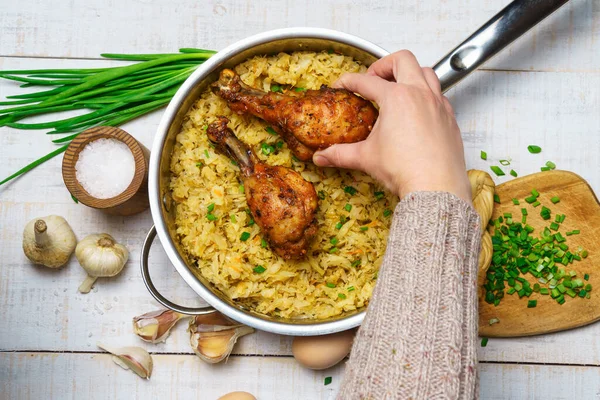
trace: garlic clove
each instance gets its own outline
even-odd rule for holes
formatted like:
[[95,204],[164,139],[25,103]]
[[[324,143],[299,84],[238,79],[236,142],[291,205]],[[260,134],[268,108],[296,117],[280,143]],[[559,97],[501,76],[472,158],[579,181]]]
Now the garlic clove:
[[33,263],[43,265],[50,268],[57,268],[66,264],[74,250],[77,242],[75,235],[66,220],[62,217],[54,215],[38,218],[29,221],[25,227],[23,234],[23,250],[25,254]]
[[241,337],[254,332],[253,328],[244,325],[238,324],[219,313],[195,316],[189,323],[190,343],[196,355],[204,361],[210,363],[217,363],[223,361],[230,355],[237,340]]
[[82,293],[89,293],[95,282],[98,277],[111,277],[119,274],[122,270],[128,259],[129,253],[125,246],[120,244],[110,235],[104,233],[89,235],[79,242],[75,250],[75,254],[80,264],[89,275],[80,286],[78,290]]
[[102,343],[97,343],[98,347],[112,354],[113,354],[112,360],[118,365],[125,369],[130,369],[139,376],[145,379],[149,379],[151,377],[153,366],[153,361],[151,356],[147,351],[140,347],[133,347],[110,348]]
[[134,333],[144,341],[152,343],[158,343],[166,341],[171,329],[175,326],[178,321],[184,318],[189,318],[190,316],[166,309],[153,311],[133,318],[133,327]]

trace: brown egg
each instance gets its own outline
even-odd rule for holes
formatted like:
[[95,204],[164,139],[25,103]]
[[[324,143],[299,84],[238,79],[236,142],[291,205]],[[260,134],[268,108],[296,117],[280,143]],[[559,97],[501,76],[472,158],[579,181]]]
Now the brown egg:
[[224,395],[218,398],[218,400],[257,400],[256,397],[251,394],[247,392],[241,391],[235,391],[237,392],[232,392]]
[[295,337],[292,344],[292,352],[297,361],[303,366],[310,369],[319,370],[330,368],[344,359],[350,352],[355,333],[354,329],[333,334],[320,336]]

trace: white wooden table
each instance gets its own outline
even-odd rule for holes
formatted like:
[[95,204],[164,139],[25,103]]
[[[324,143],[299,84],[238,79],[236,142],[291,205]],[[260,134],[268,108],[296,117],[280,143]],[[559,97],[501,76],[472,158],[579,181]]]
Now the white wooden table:
[[[321,373],[302,369],[291,356],[290,338],[260,332],[242,339],[226,364],[213,366],[202,363],[190,350],[185,324],[178,326],[164,345],[146,345],[131,333],[131,317],[158,308],[141,281],[138,265],[141,242],[152,223],[149,211],[130,218],[110,217],[74,203],[61,180],[61,157],[56,158],[0,190],[0,399],[89,399],[174,398],[213,399],[232,390],[248,390],[261,399],[333,399],[343,376],[343,365]],[[509,0],[309,0],[303,1],[251,0],[51,0],[3,1],[0,14],[0,69],[65,68],[109,66],[117,63],[99,59],[100,52],[144,53],[176,51],[180,47],[220,48],[246,36],[269,29],[292,26],[317,26],[346,31],[376,43],[389,50],[410,48],[424,65],[432,64],[505,5]],[[585,177],[594,189],[600,192],[600,0],[574,0],[449,93],[463,132],[468,167],[486,169],[489,165],[478,157],[484,149],[492,160],[512,158],[512,167],[522,175],[536,171],[548,160]],[[600,399],[600,323],[575,330],[530,338],[492,340],[479,351],[482,399]],[[94,232],[109,232],[131,249],[130,262],[117,279],[100,279],[91,293],[83,295],[76,291],[85,274],[74,259],[62,270],[48,270],[29,265],[21,249],[22,228],[29,219],[50,214],[64,215],[79,238]],[[0,127],[0,177],[4,177],[54,148],[43,131],[19,131]],[[115,345],[141,345],[154,353],[155,371],[149,382],[119,368],[95,346],[97,341]],[[190,305],[200,304],[198,297],[181,280],[158,245],[151,252],[151,268],[160,289],[176,301]],[[160,115],[161,110],[123,127],[150,148]],[[18,92],[17,85],[1,81],[0,97]],[[527,144],[541,145],[543,153],[534,157],[526,151]],[[334,383],[324,387],[323,378],[332,375]]]

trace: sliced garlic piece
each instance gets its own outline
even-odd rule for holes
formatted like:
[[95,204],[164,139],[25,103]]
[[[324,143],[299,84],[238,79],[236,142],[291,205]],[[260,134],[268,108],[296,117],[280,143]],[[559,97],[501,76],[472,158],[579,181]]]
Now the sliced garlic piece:
[[112,354],[113,354],[112,360],[118,365],[125,369],[130,369],[139,376],[145,379],[149,379],[151,375],[153,367],[153,363],[151,355],[147,351],[140,347],[132,347],[110,348],[102,343],[97,343],[98,347]]
[[166,309],[149,312],[133,318],[133,327],[134,333],[144,341],[152,343],[158,343],[166,341],[171,329],[175,326],[178,321],[184,318],[189,318],[190,316]]
[[211,314],[195,316],[189,323],[190,343],[197,356],[206,362],[211,363],[217,363],[226,359],[231,353],[235,344],[240,337],[254,332],[254,328],[239,324],[229,319],[217,312]]

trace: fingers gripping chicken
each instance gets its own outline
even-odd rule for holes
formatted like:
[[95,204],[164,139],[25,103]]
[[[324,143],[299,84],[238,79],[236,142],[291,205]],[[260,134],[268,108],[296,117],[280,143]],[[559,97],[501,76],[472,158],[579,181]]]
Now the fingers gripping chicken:
[[272,249],[280,256],[286,259],[299,258],[306,255],[311,239],[315,236],[317,229],[315,214],[317,207],[317,195],[312,184],[306,181],[296,172],[288,168],[280,166],[270,166],[262,163],[250,149],[238,139],[227,125],[228,119],[224,117],[218,117],[217,121],[210,124],[207,130],[207,135],[220,149],[238,162],[241,169],[246,198],[253,217],[264,233]]
[[320,90],[308,90],[290,95],[271,92],[267,93],[244,84],[234,71],[227,69],[221,71],[219,80],[212,84],[212,90],[228,102],[230,109],[240,114],[251,114],[268,122],[283,138],[292,152],[301,160],[306,161],[311,159],[314,151],[340,143],[351,143],[364,140],[369,135],[378,116],[378,112],[372,103],[344,89],[335,89],[322,86]]

